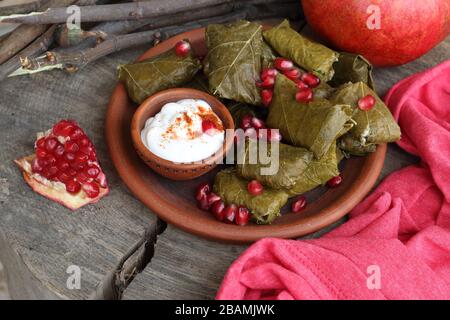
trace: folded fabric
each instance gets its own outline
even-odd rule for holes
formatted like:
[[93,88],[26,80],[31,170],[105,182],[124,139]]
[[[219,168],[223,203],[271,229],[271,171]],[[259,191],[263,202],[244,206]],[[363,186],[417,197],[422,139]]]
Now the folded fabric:
[[230,267],[217,294],[217,299],[450,299],[450,96],[450,59],[434,68],[407,78],[395,85],[386,96],[385,101],[402,129],[402,139],[397,143],[401,148],[422,158],[420,165],[407,167],[393,173],[384,180],[377,189],[351,212],[349,221],[320,239],[299,241],[275,239],[263,239],[248,248]]

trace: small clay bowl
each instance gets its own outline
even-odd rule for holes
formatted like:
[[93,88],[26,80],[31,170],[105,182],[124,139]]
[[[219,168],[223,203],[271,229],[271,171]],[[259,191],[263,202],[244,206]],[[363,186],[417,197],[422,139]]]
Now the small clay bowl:
[[184,99],[200,99],[206,101],[221,120],[225,129],[234,129],[234,121],[228,109],[216,98],[204,92],[198,90],[186,88],[176,88],[162,91],[146,99],[139,107],[134,114],[131,124],[131,136],[134,147],[137,153],[146,164],[157,173],[172,180],[189,180],[200,176],[212,170],[224,157],[233,144],[233,136],[226,135],[223,148],[219,149],[215,154],[208,158],[194,163],[177,163],[161,158],[150,151],[143,143],[141,137],[141,132],[148,118],[152,117],[158,113],[164,105],[170,102],[175,102]]

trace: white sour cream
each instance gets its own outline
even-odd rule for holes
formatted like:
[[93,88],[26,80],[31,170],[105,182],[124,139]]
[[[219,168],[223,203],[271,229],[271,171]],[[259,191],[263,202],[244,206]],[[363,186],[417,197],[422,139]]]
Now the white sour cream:
[[[141,132],[141,138],[145,146],[153,153],[161,158],[175,162],[186,163],[204,160],[212,155],[222,147],[224,142],[224,130],[222,122],[218,116],[213,112],[209,104],[202,100],[188,99],[184,99],[177,102],[165,104],[159,113],[146,121],[144,129]],[[203,121],[214,122],[216,129],[210,130],[203,132],[202,125]]]

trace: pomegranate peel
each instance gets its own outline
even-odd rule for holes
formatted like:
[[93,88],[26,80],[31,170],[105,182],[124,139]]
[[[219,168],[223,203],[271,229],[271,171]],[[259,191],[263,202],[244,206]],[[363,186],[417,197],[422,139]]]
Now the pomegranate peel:
[[[19,159],[13,160],[19,167],[22,172],[24,179],[32,189],[32,190],[41,195],[63,205],[72,210],[76,210],[85,205],[97,202],[101,198],[109,193],[109,188],[100,188],[100,194],[95,198],[90,198],[85,195],[83,191],[82,191],[77,194],[73,195],[65,191],[64,183],[56,183],[47,179],[39,181],[31,170],[31,163],[35,156],[31,155]],[[47,184],[51,182],[51,185]]]

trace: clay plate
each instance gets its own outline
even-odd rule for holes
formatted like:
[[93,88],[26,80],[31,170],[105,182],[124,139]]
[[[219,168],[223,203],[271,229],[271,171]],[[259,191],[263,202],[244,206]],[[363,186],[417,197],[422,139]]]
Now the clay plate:
[[[386,144],[378,145],[376,152],[364,157],[354,157],[343,162],[341,170],[344,180],[342,185],[334,189],[318,188],[306,194],[309,204],[305,210],[296,214],[287,212],[289,204],[284,208],[283,213],[272,225],[259,225],[253,224],[243,227],[223,223],[216,220],[210,213],[197,209],[194,197],[195,187],[201,182],[207,181],[212,182],[219,168],[213,170],[207,174],[196,179],[188,181],[172,181],[153,172],[137,155],[132,144],[130,130],[131,120],[137,106],[129,100],[125,88],[122,84],[118,84],[112,95],[106,117],[106,139],[112,160],[119,174],[132,193],[149,208],[167,222],[176,226],[186,231],[209,239],[233,243],[241,243],[252,242],[265,237],[296,238],[316,231],[331,224],[344,216],[367,195],[376,181],[382,169],[386,152]],[[139,60],[145,59],[159,54],[172,48],[177,41],[184,39],[190,40],[196,52],[200,55],[206,55],[204,36],[204,27],[171,38],[148,50]]]

